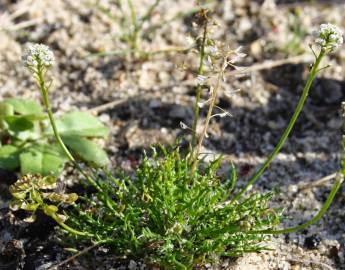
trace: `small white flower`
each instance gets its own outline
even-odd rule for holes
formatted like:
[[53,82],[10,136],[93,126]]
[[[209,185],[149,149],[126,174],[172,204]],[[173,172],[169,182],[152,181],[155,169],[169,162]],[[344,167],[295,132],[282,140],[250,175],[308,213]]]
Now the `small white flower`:
[[22,57],[22,60],[25,66],[30,67],[36,68],[40,65],[44,66],[45,67],[49,67],[53,65],[55,61],[55,58],[53,53],[48,46],[41,44],[32,44],[27,47]]
[[204,106],[204,105],[208,104],[211,100],[212,99],[209,99],[205,101],[201,101],[197,103],[197,104],[199,108],[203,108]]
[[329,23],[325,24],[320,24],[320,29],[315,33],[316,39],[315,38],[315,43],[320,46],[327,50],[333,50],[339,48],[343,43],[343,33],[341,29],[336,26]]
[[207,77],[203,75],[197,75],[197,78],[196,79],[198,84],[200,85],[204,85],[206,83],[207,79]]
[[219,50],[216,46],[207,46],[205,49],[206,53],[214,57],[219,56],[220,51]]
[[217,47],[215,46],[210,46],[209,49],[211,54],[214,55],[215,55],[219,52]]
[[235,63],[237,62],[246,56],[246,54],[241,52],[242,48],[242,46],[239,46],[238,48],[233,51],[233,55],[230,60],[231,63]]
[[186,124],[181,121],[180,122],[180,127],[183,129],[189,129],[189,128]]

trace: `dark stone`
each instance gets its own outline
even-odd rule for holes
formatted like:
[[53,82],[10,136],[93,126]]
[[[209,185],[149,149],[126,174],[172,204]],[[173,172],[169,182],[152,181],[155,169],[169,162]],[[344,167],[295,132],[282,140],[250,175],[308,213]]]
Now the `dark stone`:
[[304,246],[309,249],[316,249],[320,243],[321,242],[321,238],[317,235],[316,236],[315,234],[310,236],[305,239]]

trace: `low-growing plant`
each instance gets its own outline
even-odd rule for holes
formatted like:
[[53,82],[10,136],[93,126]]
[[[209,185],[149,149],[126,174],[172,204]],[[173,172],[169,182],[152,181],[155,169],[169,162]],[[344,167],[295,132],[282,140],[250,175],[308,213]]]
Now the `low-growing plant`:
[[[56,175],[60,174],[68,158],[57,143],[54,136],[52,128],[47,122],[47,118],[42,107],[35,100],[13,99],[7,99],[0,103],[0,168],[8,170],[15,170],[20,169],[21,174],[36,173],[43,175]],[[63,115],[57,119],[56,125],[66,146],[82,161],[90,164],[94,166],[104,166],[108,164],[108,159],[106,153],[99,145],[92,141],[93,138],[105,138],[108,133],[108,129],[96,118],[86,112],[74,111]]]
[[[79,202],[72,205],[73,209],[66,209],[63,219],[58,216],[61,212],[54,202],[73,203],[77,195],[66,194],[65,196],[47,193],[46,189],[56,181],[49,178],[27,176],[12,186],[11,191],[14,196],[12,207],[25,209],[32,212],[40,209],[55,220],[70,236],[78,241],[90,241],[111,246],[116,254],[125,258],[143,258],[147,263],[167,269],[191,269],[208,261],[216,261],[222,256],[238,256],[246,252],[258,251],[267,248],[266,242],[272,234],[288,233],[303,229],[319,220],[330,206],[342,182],[342,176],[338,177],[324,205],[313,219],[294,227],[283,229],[275,229],[282,219],[282,209],[271,208],[269,203],[274,193],[261,194],[253,192],[246,194],[248,190],[269,166],[284,144],[294,125],[302,109],[312,83],[320,69],[320,63],[324,56],[342,44],[342,32],[332,24],[321,25],[316,42],[319,46],[319,51],[315,55],[315,60],[300,100],[286,129],[272,153],[244,187],[236,191],[237,176],[235,167],[231,166],[229,175],[220,175],[221,156],[208,163],[200,158],[201,149],[211,118],[220,114],[213,114],[216,102],[227,67],[233,66],[236,58],[243,56],[238,50],[231,50],[227,46],[214,42],[208,35],[207,27],[209,20],[207,11],[201,10],[199,25],[204,29],[201,44],[198,48],[201,62],[207,61],[208,69],[198,73],[199,86],[198,91],[202,91],[204,85],[208,85],[209,97],[206,101],[201,101],[201,93],[197,94],[195,109],[206,104],[208,108],[205,121],[202,126],[201,133],[196,132],[199,119],[199,109],[195,110],[195,120],[192,128],[193,136],[191,147],[187,153],[180,151],[178,145],[171,150],[161,147],[162,156],[154,148],[152,157],[145,155],[134,176],[118,175],[102,170],[92,172],[82,169],[71,154],[61,138],[51,111],[47,110],[56,140],[65,154],[96,190],[94,194],[87,196],[79,196]],[[36,62],[28,66],[38,76],[40,88],[45,101],[46,108],[50,109],[43,70],[47,68],[40,52],[49,50],[44,46],[38,45],[31,55]],[[220,115],[229,115],[224,110]],[[189,129],[184,123],[183,128]]]
[[[141,43],[145,39],[150,40],[157,30],[170,23],[178,19],[187,17],[198,12],[199,8],[195,8],[178,12],[169,18],[162,17],[162,20],[157,23],[152,23],[151,21],[152,15],[156,12],[159,5],[162,1],[158,0],[153,1],[152,4],[147,7],[143,15],[140,16],[136,6],[135,1],[129,0],[124,1],[122,0],[118,0],[113,2],[114,4],[120,12],[121,16],[117,16],[111,13],[108,8],[106,8],[100,3],[91,4],[97,10],[110,18],[114,23],[118,24],[121,30],[116,38],[123,41],[128,45],[128,49],[101,52],[93,54],[93,56],[127,55],[128,55],[133,59],[145,59],[152,55],[161,54],[165,54],[173,52],[178,53],[188,52],[191,48],[184,48],[172,47],[149,51],[143,48]],[[207,0],[206,3],[215,1],[213,0]],[[149,26],[145,26],[146,23]]]
[[92,198],[80,197],[80,203],[74,206],[73,211],[68,211],[68,225],[81,233],[68,232],[79,240],[85,239],[106,244],[113,248],[116,254],[129,258],[144,258],[146,262],[155,265],[163,266],[170,269],[184,269],[212,260],[217,260],[221,256],[237,256],[244,253],[262,250],[268,248],[261,243],[268,239],[267,234],[261,233],[262,229],[271,229],[280,222],[281,209],[271,209],[268,204],[274,193],[260,194],[254,193],[242,201],[230,201],[237,178],[234,167],[230,172],[230,176],[223,179],[217,175],[221,159],[217,159],[208,164],[204,163],[192,174],[189,158],[181,155],[178,148],[172,151],[167,151],[162,147],[163,158],[155,150],[152,158],[145,157],[137,170],[134,179],[130,179],[124,176],[118,177],[111,174],[106,175],[106,180],[101,182],[102,192],[111,195],[113,210],[99,200]]
[[301,22],[301,15],[302,17],[301,11],[298,7],[296,9],[290,12],[289,11],[288,21],[287,38],[287,42],[283,48],[283,51],[287,53],[289,55],[298,55],[304,53],[304,50],[302,46],[304,40],[307,33],[306,29],[304,28],[302,23]]

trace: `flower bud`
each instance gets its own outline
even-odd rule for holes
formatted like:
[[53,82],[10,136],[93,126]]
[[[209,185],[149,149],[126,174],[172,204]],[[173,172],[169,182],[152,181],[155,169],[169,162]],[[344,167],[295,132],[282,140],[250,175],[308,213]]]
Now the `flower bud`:
[[332,51],[340,47],[343,43],[343,33],[341,29],[336,26],[329,23],[325,24],[320,24],[320,29],[315,33],[316,39],[315,38],[315,43],[321,47],[327,50]]
[[39,66],[44,67],[49,67],[53,65],[55,60],[53,52],[52,52],[48,46],[41,44],[32,44],[27,47],[22,57],[22,60],[25,66],[33,68],[38,68]]

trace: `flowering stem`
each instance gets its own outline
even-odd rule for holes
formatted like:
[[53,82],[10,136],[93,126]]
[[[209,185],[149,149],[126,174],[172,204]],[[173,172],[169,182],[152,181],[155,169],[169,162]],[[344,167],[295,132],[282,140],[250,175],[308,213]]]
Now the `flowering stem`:
[[90,183],[92,185],[99,191],[101,191],[101,189],[99,185],[88,175],[87,175],[76,161],[73,156],[67,148],[62,140],[57,128],[50,104],[48,94],[48,89],[45,84],[44,73],[44,67],[41,65],[39,65],[36,73],[40,90],[42,95],[44,104],[52,127],[55,138],[63,151],[68,158],[80,172]]
[[322,217],[327,211],[331,205],[337,192],[339,189],[343,181],[343,177],[342,175],[337,178],[337,179],[331,190],[331,191],[326,201],[323,206],[317,214],[317,215],[307,222],[304,223],[296,226],[284,229],[278,230],[273,230],[253,231],[249,233],[277,234],[282,234],[295,232],[299,230],[302,230],[319,221]]
[[222,66],[221,70],[218,75],[217,82],[214,89],[213,89],[207,114],[204,126],[200,136],[198,142],[194,155],[192,166],[192,173],[194,173],[196,169],[198,161],[198,157],[201,149],[204,138],[206,135],[210,120],[211,120],[212,116],[213,109],[215,105],[217,97],[217,93],[220,87],[220,84],[224,74],[225,69],[227,65],[227,59],[225,58],[223,63]]
[[[196,98],[194,106],[194,119],[192,127],[192,134],[191,147],[194,148],[196,141],[197,126],[199,119],[200,113],[200,109],[198,103],[200,102],[201,96],[201,92],[202,88],[201,84],[198,84],[196,90]],[[203,75],[204,73],[203,69],[204,67],[205,52],[206,40],[207,40],[208,22],[209,21],[205,20],[204,25],[203,33],[203,37],[200,52],[200,59],[199,63],[198,74],[196,75]]]
[[263,173],[268,167],[282,148],[288,137],[299,115],[302,110],[310,89],[311,85],[317,74],[319,70],[319,65],[322,59],[327,52],[322,48],[319,54],[316,59],[314,64],[311,70],[306,84],[298,104],[293,115],[290,120],[287,127],[283,133],[278,143],[274,149],[263,164],[250,179],[244,188],[234,197],[233,201],[238,200],[254,183]]
[[84,232],[79,231],[72,228],[60,220],[58,216],[55,214],[50,216],[56,221],[59,226],[60,226],[67,231],[72,234],[82,236],[92,237],[95,235]]

